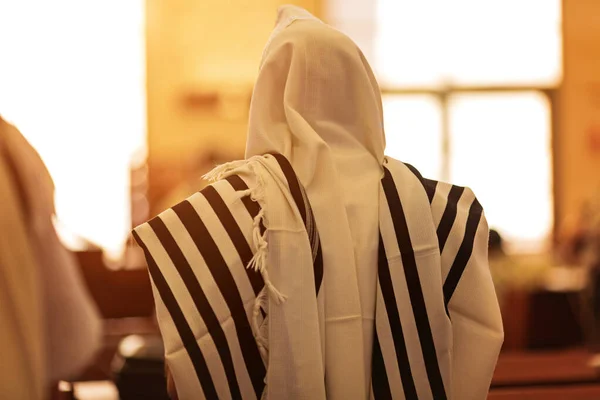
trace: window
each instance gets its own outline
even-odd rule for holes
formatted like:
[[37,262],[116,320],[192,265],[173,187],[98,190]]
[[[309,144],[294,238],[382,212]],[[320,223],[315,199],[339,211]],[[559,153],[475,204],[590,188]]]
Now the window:
[[450,164],[450,176],[453,183],[473,187],[482,205],[486,206],[486,215],[491,226],[501,228],[506,239],[524,250],[536,245],[536,241],[549,235],[551,231],[552,197],[550,135],[550,111],[547,97],[535,91],[498,93],[490,92],[457,94],[450,97],[449,103],[450,117],[450,134],[452,141]]
[[63,239],[77,235],[100,245],[110,254],[120,252],[130,228],[129,170],[132,157],[144,149],[145,137],[145,97],[144,2],[140,0],[89,2],[62,0],[49,2],[0,0],[0,47],[3,53],[0,68],[0,114],[18,127],[43,158],[55,182],[58,227]]
[[[442,120],[440,102],[435,96],[427,95],[415,95],[413,96],[384,96],[383,101],[385,116],[384,127],[386,134],[387,155],[418,166],[419,170],[424,176],[433,177],[438,177],[442,168],[443,153],[441,136]],[[411,135],[403,134],[411,131]]]
[[562,78],[561,0],[511,0],[497,1],[465,0],[353,0],[348,4],[338,0],[327,0],[326,19],[355,40],[369,59],[379,80],[383,95],[387,154],[415,165],[425,176],[471,187],[483,204],[491,227],[497,229],[506,240],[511,252],[539,252],[548,244],[553,225],[552,160],[551,150],[553,95]]
[[555,85],[561,77],[561,0],[512,0],[492,1],[470,0],[376,0],[374,4],[378,24],[371,41],[375,56],[374,62],[383,87],[438,87],[448,84],[455,86],[538,86]]

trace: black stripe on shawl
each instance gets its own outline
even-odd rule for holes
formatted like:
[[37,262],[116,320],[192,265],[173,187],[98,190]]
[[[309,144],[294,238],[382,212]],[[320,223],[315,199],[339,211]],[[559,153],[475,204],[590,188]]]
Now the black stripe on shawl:
[[415,257],[406,220],[401,201],[392,176],[388,169],[384,167],[384,176],[382,180],[382,185],[386,196],[400,251],[412,307],[426,369],[433,397],[441,400],[447,398],[440,370],[433,338],[419,276]]
[[375,400],[392,400],[392,397],[387,374],[379,341],[376,326],[374,330],[373,343],[372,368],[372,386]]
[[477,230],[483,211],[483,210],[476,198],[472,203],[470,207],[463,239],[455,259],[449,271],[443,286],[444,297],[445,301],[446,309],[457,286],[462,275],[471,256]]
[[447,198],[447,203],[437,228],[437,232],[440,254],[443,250],[457,215],[457,205],[464,191],[464,187],[456,186],[453,185]]
[[[407,399],[418,399],[409,360],[402,326],[395,295],[390,271],[383,241],[380,233],[379,238],[378,269],[378,279],[385,305],[387,313],[395,350],[397,362],[403,386],[404,394]],[[376,387],[375,382],[383,378],[375,376],[375,368],[373,368],[373,389],[375,394],[379,391],[386,391],[386,386],[380,387]],[[376,354],[374,349],[374,367],[375,365],[375,357],[381,355]],[[386,378],[387,389],[389,392],[389,383]]]
[[[249,196],[245,196],[241,199],[253,220],[257,216],[260,210],[260,206],[257,202],[252,200]],[[234,189],[234,190],[239,191],[247,190],[249,188],[242,178],[237,175],[232,175],[225,178]],[[262,235],[266,229],[261,219],[260,224],[260,231]]]
[[[205,261],[231,313],[243,357],[257,397],[261,397],[264,387],[264,378],[266,374],[266,370],[261,358],[255,338],[249,323],[242,299],[230,270],[214,240],[202,220],[193,207],[187,200],[173,207]],[[221,329],[220,324],[217,329]]]
[[[149,221],[149,225],[151,226],[179,273],[211,336],[221,359],[227,379],[232,398],[237,399],[241,399],[241,395],[229,346],[224,332],[217,317],[212,308],[191,267],[177,243],[162,220],[158,217]],[[178,207],[189,202],[185,201],[174,207]]]
[[[241,200],[253,220],[257,216],[260,211],[260,205],[256,202],[251,199],[250,196],[243,196]],[[225,178],[235,191],[243,191],[249,189],[248,185],[244,181],[242,178],[237,175],[231,175]],[[260,221],[260,229],[262,234],[266,229],[262,221]],[[261,306],[261,313],[263,318],[266,318],[266,313]],[[247,264],[243,265],[248,269]]]
[[202,193],[216,214],[229,236],[237,251],[249,279],[255,295],[258,295],[264,286],[264,282],[260,273],[254,269],[250,268],[246,268],[253,257],[253,253],[242,231],[233,216],[231,212],[216,189],[212,186],[207,186]]
[[323,265],[323,258],[322,249],[320,243],[320,239],[317,248],[317,253],[314,262],[314,266],[315,286],[316,294],[318,295],[320,288],[322,283],[324,270]]
[[300,184],[294,171],[293,168],[287,159],[283,155],[275,153],[270,154],[273,155],[279,164],[281,169],[285,176],[292,196],[298,208],[301,215],[302,219],[305,224],[307,223],[307,216],[306,207],[302,194]]
[[146,257],[149,272],[156,288],[172,319],[194,368],[206,399],[217,399],[218,397],[212,378],[204,357],[193,333],[167,282],[145,244],[134,230],[132,233],[139,246],[143,249]]
[[[231,175],[225,178],[232,187],[237,191],[243,191],[249,188],[242,178],[237,175]],[[255,218],[258,214],[260,210],[260,207],[258,203],[254,201],[248,196],[245,196],[241,199],[252,218]]]
[[[307,232],[309,236],[309,243],[313,244],[311,234],[308,230],[308,218],[311,218],[314,231],[312,235],[318,235],[318,228],[307,197],[306,202],[302,192],[303,190],[290,162],[283,155],[276,153],[271,153],[275,158],[283,172],[285,176],[293,198],[300,213],[304,223],[307,228]],[[316,243],[317,247],[315,257],[313,261],[313,265],[315,284],[315,288],[317,295],[318,295],[323,279],[323,260],[320,239]]]
[[436,190],[438,182],[434,180],[424,178],[421,174],[415,167],[408,163],[404,163],[419,180],[424,188],[427,194],[430,204],[432,203]]

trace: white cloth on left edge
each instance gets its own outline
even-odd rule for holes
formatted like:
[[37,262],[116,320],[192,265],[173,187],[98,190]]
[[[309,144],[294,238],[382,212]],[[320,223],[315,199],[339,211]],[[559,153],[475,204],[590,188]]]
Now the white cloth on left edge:
[[[39,277],[36,260],[28,238],[28,233],[11,170],[3,157],[0,158],[0,236],[0,397],[18,400],[42,400],[45,395],[47,372],[45,368],[46,360],[46,350],[44,346],[43,311]],[[0,154],[2,151],[2,144],[0,140]]]
[[[14,194],[18,202],[25,227],[27,244],[35,258],[35,263],[29,267],[35,269],[28,272],[38,281],[36,291],[24,292],[17,287],[11,292],[29,296],[37,302],[41,312],[43,347],[44,369],[42,381],[47,385],[58,380],[70,378],[89,363],[100,345],[102,333],[101,319],[78,270],[77,262],[74,257],[59,240],[52,220],[54,216],[54,185],[52,179],[39,155],[16,128],[0,119],[0,154],[10,171]],[[17,260],[6,260],[2,268],[8,270]],[[26,343],[36,349],[37,343]],[[23,318],[22,312],[17,317]]]

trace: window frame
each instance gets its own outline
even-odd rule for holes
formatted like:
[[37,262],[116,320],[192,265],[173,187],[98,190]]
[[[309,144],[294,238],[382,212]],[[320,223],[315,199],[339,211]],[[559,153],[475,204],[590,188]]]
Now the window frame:
[[380,88],[382,96],[395,96],[428,95],[439,101],[441,117],[441,151],[442,155],[441,166],[441,180],[450,182],[451,139],[449,107],[451,97],[458,94],[477,93],[491,94],[501,92],[512,92],[516,93],[523,92],[536,92],[544,96],[547,100],[549,105],[550,123],[551,163],[550,168],[553,202],[552,213],[553,220],[551,230],[551,235],[548,239],[552,241],[556,235],[559,205],[557,203],[559,186],[558,182],[555,152],[559,126],[559,97],[561,81],[556,85],[552,86],[524,85],[520,86],[462,86],[447,85],[433,88],[429,87],[395,87],[385,86]]

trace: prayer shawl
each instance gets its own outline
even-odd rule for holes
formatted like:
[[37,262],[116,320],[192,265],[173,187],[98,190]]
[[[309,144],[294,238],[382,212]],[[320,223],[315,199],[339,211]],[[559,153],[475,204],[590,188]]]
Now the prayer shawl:
[[384,157],[385,141],[380,91],[372,70],[359,49],[349,38],[297,7],[287,6],[279,10],[277,24],[265,48],[252,98],[245,160],[225,164],[208,175],[217,182],[134,230],[145,251],[154,284],[158,318],[165,342],[167,358],[180,398],[250,398],[293,399],[440,398],[485,398],[502,337],[499,311],[487,265],[487,227],[471,191],[423,180],[402,163]]
[[[226,165],[212,174],[224,178],[137,228],[133,235],[145,252],[155,294],[158,318],[166,349],[166,355],[180,399],[224,399],[287,398],[332,399],[326,393],[322,349],[323,311],[318,304],[323,292],[323,267],[320,243],[310,205],[291,166],[283,156],[256,157],[234,168]],[[425,179],[412,166],[387,158],[380,186],[378,280],[370,398],[377,399],[485,399],[502,340],[502,333],[494,291],[487,267],[488,228],[481,206],[469,189]]]

